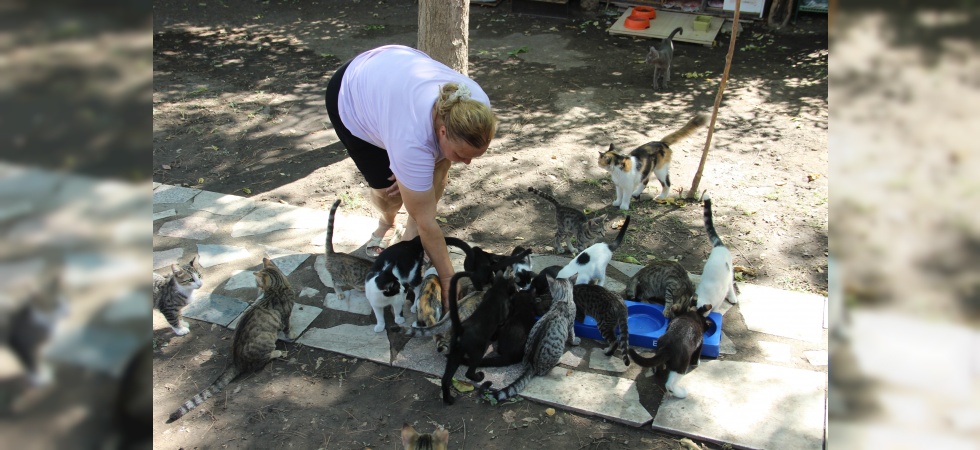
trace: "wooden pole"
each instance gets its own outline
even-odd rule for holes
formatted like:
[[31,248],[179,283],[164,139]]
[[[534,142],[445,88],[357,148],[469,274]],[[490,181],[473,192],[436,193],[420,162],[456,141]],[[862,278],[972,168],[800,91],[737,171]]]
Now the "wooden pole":
[[705,144],[698,169],[695,175],[693,183],[688,195],[688,199],[696,199],[700,197],[697,194],[699,184],[706,161],[709,150],[718,112],[722,98],[727,82],[739,27],[740,6],[741,0],[736,0],[734,16],[729,49],[727,54],[725,67],[723,75],[715,101],[714,106],[709,125],[708,132]]

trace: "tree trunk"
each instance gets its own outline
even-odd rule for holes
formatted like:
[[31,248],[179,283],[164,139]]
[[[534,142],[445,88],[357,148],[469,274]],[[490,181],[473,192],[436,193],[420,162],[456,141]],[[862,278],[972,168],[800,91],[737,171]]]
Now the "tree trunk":
[[426,53],[434,59],[456,70],[464,75],[468,75],[468,34],[469,0],[420,0],[418,18],[418,49]]

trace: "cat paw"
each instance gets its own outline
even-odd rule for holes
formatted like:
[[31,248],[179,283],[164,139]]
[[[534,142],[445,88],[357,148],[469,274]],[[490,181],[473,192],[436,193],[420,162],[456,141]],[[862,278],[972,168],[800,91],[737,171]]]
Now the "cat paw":
[[482,382],[485,377],[484,373],[482,372],[476,372],[474,376],[472,377],[467,376],[469,379],[475,382]]
[[665,308],[663,312],[663,316],[666,318],[670,318],[671,316],[671,309],[666,307]]
[[381,323],[378,323],[374,328],[374,330],[377,334],[385,329],[385,324]]
[[581,340],[579,337],[574,337],[573,339],[572,337],[571,343],[573,346],[577,346],[580,344]]
[[413,303],[410,309],[410,311],[411,313],[416,314],[417,312],[417,302]]
[[455,398],[450,394],[445,394],[447,395],[443,395],[443,402],[447,405],[453,405],[455,401]]
[[178,336],[182,336],[188,334],[190,331],[188,327],[187,326],[183,326],[178,328],[173,328],[174,333]]
[[685,388],[679,387],[674,387],[673,389],[669,389],[668,392],[675,397],[681,399],[685,398],[688,394],[687,390]]
[[280,358],[284,358],[287,356],[287,352],[282,350],[275,350],[270,353],[270,357],[273,359]]
[[182,328],[188,328],[189,326],[189,325],[186,321],[182,320],[180,320],[179,323]]
[[396,315],[394,321],[395,319],[395,323],[400,324],[406,323],[405,322],[405,318],[401,316]]
[[620,206],[621,202],[620,200],[617,200],[612,202],[612,206],[617,207],[615,206]]
[[622,211],[628,211],[629,209],[629,205],[627,204],[622,204],[619,209]]

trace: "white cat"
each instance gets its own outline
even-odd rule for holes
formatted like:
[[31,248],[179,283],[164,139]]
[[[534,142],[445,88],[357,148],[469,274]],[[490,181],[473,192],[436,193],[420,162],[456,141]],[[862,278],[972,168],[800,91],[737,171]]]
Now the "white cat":
[[575,284],[588,284],[594,280],[603,287],[606,279],[606,269],[612,258],[613,252],[622,242],[630,221],[630,216],[627,217],[613,243],[596,243],[581,252],[563,268],[559,272],[556,278],[560,279],[568,278],[577,273]]
[[[726,298],[734,305],[738,301],[734,286],[733,258],[730,251],[725,246],[716,232],[713,224],[710,195],[704,194],[704,219],[705,227],[713,247],[703,269],[700,282],[696,289],[697,308],[710,303],[713,309],[717,310]],[[707,316],[709,312],[705,311],[703,315]]]

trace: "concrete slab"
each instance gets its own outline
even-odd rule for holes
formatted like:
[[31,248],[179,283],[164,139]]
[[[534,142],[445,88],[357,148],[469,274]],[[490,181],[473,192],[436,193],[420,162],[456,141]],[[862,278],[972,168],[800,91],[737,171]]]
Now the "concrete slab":
[[238,317],[250,304],[237,298],[205,292],[198,292],[194,293],[195,299],[181,312],[184,317],[190,318],[226,326]]
[[739,296],[739,307],[749,330],[795,339],[818,343],[822,342],[823,302],[824,297],[817,295],[792,292],[761,286],[742,283],[738,283],[741,294]]
[[726,442],[738,447],[786,449],[822,449],[824,432],[824,407],[827,382],[827,375],[822,373],[755,363],[714,360],[702,362],[700,366],[680,380],[679,385],[689,391],[686,399],[666,398],[660,406],[653,423],[655,429],[718,442]]
[[184,188],[184,187],[168,185],[162,185],[153,191],[153,204],[164,203],[170,203],[177,204],[184,203],[191,199],[202,191],[199,189]]
[[5,222],[33,213],[36,209],[36,201],[25,200],[24,201],[4,202],[0,205],[0,222]]
[[171,249],[153,252],[153,271],[161,268],[168,267],[172,264],[178,263],[182,257],[184,252],[183,248],[178,247]]
[[7,164],[3,164],[0,168],[0,199],[15,199],[19,201],[24,200],[48,198],[65,178],[63,174],[57,172]]
[[712,311],[719,313],[723,316],[735,305],[727,301],[722,301],[722,303],[717,309]]
[[824,350],[819,350],[817,351],[804,351],[803,353],[806,358],[811,365],[818,366],[824,366],[828,365],[829,357],[828,351]]
[[[446,366],[446,357],[436,352],[433,338],[413,338],[407,342],[405,346],[392,360],[392,366],[406,368],[439,377],[443,376]],[[485,367],[480,369],[485,375],[484,381],[492,381],[494,387],[498,387],[517,378],[523,369],[521,364],[504,367]],[[462,364],[454,376],[461,381],[472,382],[464,376],[469,367]]]
[[94,285],[106,282],[117,282],[133,277],[142,278],[146,272],[145,259],[131,255],[107,253],[87,252],[65,253],[61,276],[61,280],[66,287],[82,287]]
[[531,256],[533,269],[538,272],[550,266],[555,265],[565,267],[571,259],[570,257],[551,254],[532,254]]
[[719,352],[722,354],[736,354],[737,352],[736,347],[733,341],[723,332],[722,332]]
[[389,365],[391,360],[390,344],[386,333],[374,333],[374,325],[359,326],[348,324],[343,324],[328,329],[310,328],[297,340],[298,343],[309,346]]
[[223,288],[227,290],[233,290],[249,288],[256,290],[257,286],[254,274],[254,270],[235,270],[224,285]]
[[215,245],[197,244],[199,259],[199,263],[206,268],[250,257],[251,255],[246,249],[242,247],[223,245]]
[[285,275],[290,275],[295,269],[309,258],[310,254],[271,246],[263,245],[266,251],[266,255],[274,262]]
[[243,216],[252,210],[256,207],[254,200],[243,197],[231,195],[227,195],[215,192],[203,191],[195,197],[193,203],[190,205],[190,209],[206,211],[215,214],[227,216]]
[[[335,220],[335,224],[333,240],[334,250],[338,252],[345,252],[349,253],[365,244],[370,239],[372,231],[378,227],[378,219],[370,217],[344,214],[339,209]],[[326,226],[329,215],[328,209],[326,219],[319,226],[323,228],[323,231],[316,234],[310,239],[310,244],[325,249]]]
[[[335,293],[329,293],[325,295],[324,302],[324,306],[329,309],[363,315],[373,315],[373,311],[367,298],[364,293],[357,291],[349,291],[344,300],[340,300]],[[406,323],[409,323],[408,318],[406,315]]]
[[790,345],[766,341],[758,341],[757,344],[764,358],[767,360],[775,362],[786,363],[790,362],[791,353],[791,349]]
[[[526,398],[582,413],[634,426],[641,426],[649,422],[652,417],[640,403],[634,380],[612,376],[582,372],[559,367],[555,367],[546,376],[533,378],[521,395]],[[514,380],[508,378],[508,383]]]
[[635,264],[627,263],[619,261],[610,261],[610,265],[615,267],[629,277],[633,276],[640,270],[645,266]]
[[833,425],[828,425],[829,434],[834,434],[832,442],[845,444],[832,448],[842,447],[858,449],[915,449],[930,448],[948,450],[977,450],[976,436],[972,437],[966,434],[948,433],[937,432],[933,429],[911,426],[902,426],[889,423],[876,423],[865,421],[857,422],[842,420],[835,420]]
[[618,352],[612,356],[606,356],[601,348],[593,348],[590,354],[589,363],[589,369],[603,370],[606,371],[624,373],[627,369]]
[[[322,308],[298,303],[294,303],[290,317],[290,332],[293,337],[288,337],[279,331],[279,339],[293,341],[297,336],[301,335],[323,310]],[[253,306],[255,302],[251,302],[245,310],[237,316],[227,326],[230,330],[235,330],[245,311]]]
[[175,209],[167,209],[167,210],[156,212],[153,215],[152,221],[156,221],[162,219],[174,216],[177,214]]
[[291,228],[295,229],[326,228],[329,212],[274,203],[266,203],[257,207],[232,226],[231,237],[238,237],[256,235]]
[[572,347],[566,351],[560,359],[559,363],[572,367],[579,367],[584,358],[586,351],[586,349],[580,346],[575,346],[577,347]]
[[217,226],[214,221],[204,217],[196,216],[189,216],[164,223],[157,232],[158,235],[163,236],[173,237],[196,240],[201,240],[206,239],[214,234],[217,230]]
[[312,297],[310,298],[317,296],[318,293],[319,295],[319,290],[309,287],[304,287],[298,295],[300,296],[298,297]]
[[69,330],[63,333],[58,334],[44,351],[44,357],[49,360],[61,363],[73,365],[101,372],[117,378],[120,377],[130,357],[145,340],[124,332],[116,330],[91,327],[86,326]]

